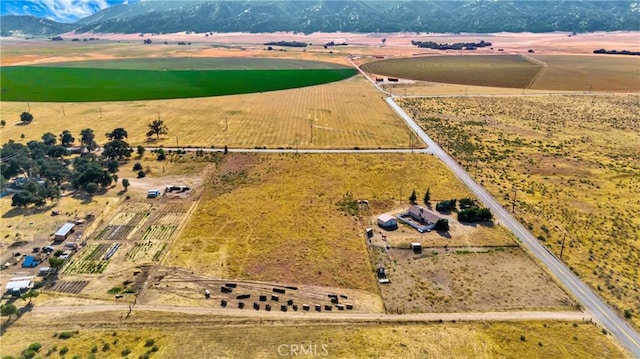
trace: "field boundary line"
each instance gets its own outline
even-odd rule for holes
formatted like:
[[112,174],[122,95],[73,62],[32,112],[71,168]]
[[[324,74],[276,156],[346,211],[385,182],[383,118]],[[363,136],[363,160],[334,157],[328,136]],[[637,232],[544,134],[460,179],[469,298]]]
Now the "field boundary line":
[[529,83],[526,87],[526,89],[531,89],[531,88],[540,77],[546,69],[548,66],[546,63],[540,60],[531,57],[527,55],[522,54],[518,56],[520,56],[525,60],[531,63],[536,64],[542,66],[542,67],[536,74]]

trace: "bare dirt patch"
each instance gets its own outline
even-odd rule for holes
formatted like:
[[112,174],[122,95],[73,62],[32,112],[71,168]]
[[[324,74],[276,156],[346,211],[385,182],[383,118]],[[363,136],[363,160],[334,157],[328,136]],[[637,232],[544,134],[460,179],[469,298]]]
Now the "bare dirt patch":
[[379,285],[387,311],[393,313],[440,312],[498,310],[549,309],[569,308],[575,304],[563,290],[520,249],[453,248],[449,250],[439,249],[425,249],[422,254],[414,254],[411,250],[393,249],[389,251],[389,256],[380,248],[372,248],[373,262],[384,265],[390,284]]

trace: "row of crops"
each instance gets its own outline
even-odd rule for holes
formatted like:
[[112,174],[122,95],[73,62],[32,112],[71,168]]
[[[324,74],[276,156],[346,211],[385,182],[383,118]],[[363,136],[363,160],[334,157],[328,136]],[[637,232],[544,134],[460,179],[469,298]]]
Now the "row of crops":
[[112,244],[101,243],[97,244],[90,244],[80,253],[76,255],[77,259],[72,259],[70,263],[65,267],[64,273],[69,274],[100,274],[105,270],[110,262],[109,260],[116,252],[120,245],[119,243]]
[[137,242],[134,246],[126,255],[126,259],[133,262],[147,260],[159,261],[163,254],[166,250],[168,246],[167,243],[151,242]]

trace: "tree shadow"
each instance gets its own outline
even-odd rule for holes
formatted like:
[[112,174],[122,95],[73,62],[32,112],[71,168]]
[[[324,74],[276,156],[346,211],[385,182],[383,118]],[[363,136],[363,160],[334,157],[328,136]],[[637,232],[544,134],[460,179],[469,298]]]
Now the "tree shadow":
[[450,231],[437,230],[439,231],[436,231],[440,236],[444,238],[451,239],[452,237],[449,232]]
[[19,216],[27,216],[37,214],[51,210],[57,204],[51,204],[39,207],[25,208],[21,208],[17,207],[13,208],[2,215],[2,218],[11,218]]

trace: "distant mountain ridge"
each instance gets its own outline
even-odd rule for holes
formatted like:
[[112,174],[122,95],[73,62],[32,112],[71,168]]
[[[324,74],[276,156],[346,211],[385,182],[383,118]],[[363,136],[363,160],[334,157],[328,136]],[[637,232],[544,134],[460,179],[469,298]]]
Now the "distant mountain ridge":
[[[640,31],[640,4],[636,1],[584,1],[562,0],[524,1],[410,1],[334,0],[240,0],[234,1],[176,0],[153,0],[112,6],[71,24],[71,29],[79,33],[170,33],[183,31],[204,32],[264,32],[287,31],[308,33],[319,32],[354,32],[358,33],[381,32],[461,32],[480,33],[503,32],[542,32],[565,31],[587,32],[600,31]],[[0,30],[4,35],[16,31],[25,34],[44,34],[42,27],[32,20],[21,20],[4,16],[0,20]],[[65,32],[67,27],[48,23],[47,30]]]

